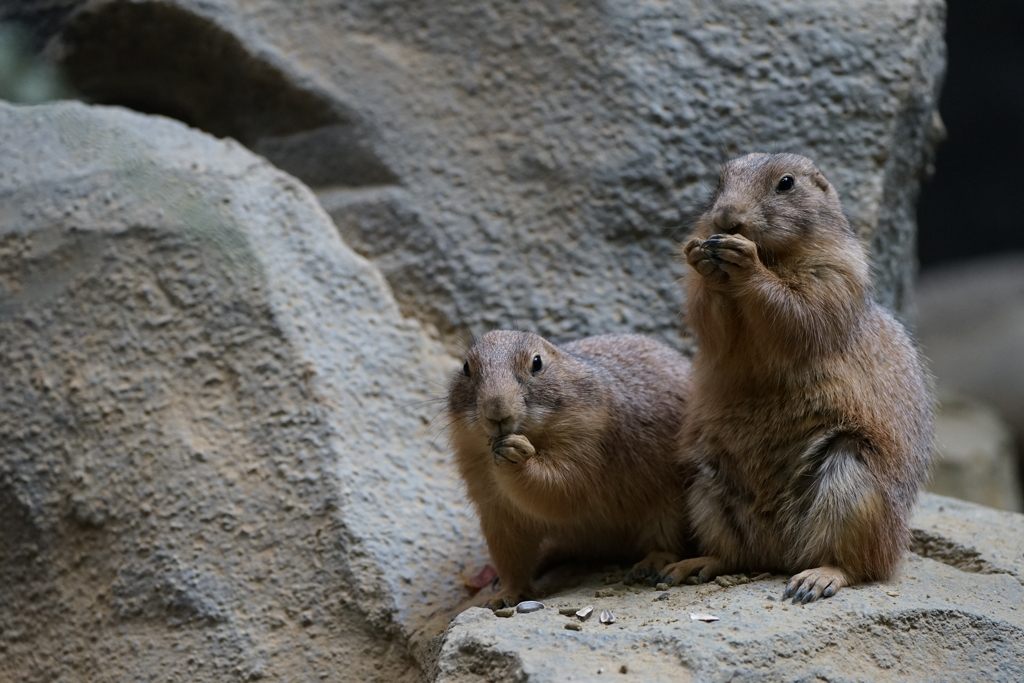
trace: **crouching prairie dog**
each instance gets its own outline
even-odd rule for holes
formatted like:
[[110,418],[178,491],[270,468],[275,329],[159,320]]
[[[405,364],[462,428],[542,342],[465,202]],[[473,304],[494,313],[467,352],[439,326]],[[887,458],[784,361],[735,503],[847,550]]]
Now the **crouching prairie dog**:
[[702,580],[733,571],[766,570],[794,573],[783,594],[803,603],[829,596],[850,583],[890,578],[909,545],[908,517],[930,463],[933,407],[930,377],[905,329],[872,299],[866,250],[844,217],[836,191],[809,159],[790,154],[753,154],[729,161],[682,255],[692,268],[686,277],[688,322],[699,346],[693,362],[688,421],[682,438],[684,457],[694,459],[698,471],[687,498],[702,556],[665,567],[665,577],[672,583],[697,572]]
[[683,498],[687,467],[676,458],[680,428],[687,406],[690,361],[666,345],[638,335],[601,335],[557,346],[530,332],[494,331],[483,335],[468,351],[463,368],[452,378],[447,399],[456,464],[475,508],[502,587],[491,607],[514,604],[533,595],[532,580],[543,562],[559,559],[634,561],[647,555],[638,565],[654,564],[657,569],[678,558],[689,535]]

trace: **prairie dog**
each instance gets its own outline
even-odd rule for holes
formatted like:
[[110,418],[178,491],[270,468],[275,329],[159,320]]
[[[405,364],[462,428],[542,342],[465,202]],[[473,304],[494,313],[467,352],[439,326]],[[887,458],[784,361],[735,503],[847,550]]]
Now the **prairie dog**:
[[502,586],[491,606],[512,605],[532,595],[532,578],[544,560],[575,558],[633,561],[644,556],[659,569],[680,554],[688,533],[683,497],[686,465],[676,458],[680,429],[687,405],[689,361],[671,348],[640,335],[601,335],[557,346],[530,332],[494,331],[483,335],[468,351],[463,368],[454,375],[449,388],[448,405],[456,464],[480,517],[481,526]]
[[698,346],[693,365],[688,422],[683,435],[683,456],[695,460],[698,470],[687,501],[702,556],[664,568],[671,583],[698,571],[702,580],[733,571],[762,569],[795,573],[783,594],[801,603],[829,596],[850,583],[891,577],[909,544],[908,518],[931,458],[933,406],[931,381],[906,330],[871,298],[867,252],[843,216],[837,192],[808,158],[790,154],[751,154],[726,163],[718,184],[681,255],[692,268],[686,278],[688,320]]

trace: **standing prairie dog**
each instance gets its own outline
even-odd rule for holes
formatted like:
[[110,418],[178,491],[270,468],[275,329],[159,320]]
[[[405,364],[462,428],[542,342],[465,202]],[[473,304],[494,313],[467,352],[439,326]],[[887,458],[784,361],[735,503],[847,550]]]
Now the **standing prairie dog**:
[[671,348],[640,335],[606,335],[587,338],[559,347],[532,333],[495,330],[484,335],[467,352],[464,367],[450,381],[448,404],[456,463],[475,508],[502,586],[491,606],[512,605],[532,594],[532,578],[544,560],[576,558],[634,561],[644,556],[658,568],[677,558],[688,535],[683,497],[687,466],[677,459],[679,432],[687,405],[689,361]]
[[809,159],[791,154],[752,154],[728,162],[683,254],[691,269],[686,278],[688,321],[699,345],[693,364],[688,422],[683,434],[683,457],[694,459],[698,471],[687,499],[694,530],[704,556],[668,566],[663,573],[671,583],[698,571],[702,580],[733,571],[762,569],[795,573],[784,593],[803,603],[829,596],[850,583],[891,577],[909,544],[908,516],[930,464],[933,406],[930,378],[904,328],[872,299],[866,250],[844,218],[836,191]]

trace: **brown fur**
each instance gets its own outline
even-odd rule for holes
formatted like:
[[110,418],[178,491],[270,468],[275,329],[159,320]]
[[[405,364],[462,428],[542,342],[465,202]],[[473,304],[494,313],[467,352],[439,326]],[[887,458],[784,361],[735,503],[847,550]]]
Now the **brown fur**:
[[[592,337],[558,347],[528,332],[497,331],[484,334],[467,353],[465,371],[459,370],[449,386],[448,404],[456,463],[480,518],[482,528],[503,588],[491,605],[513,604],[532,594],[531,580],[543,561],[553,558],[584,558],[631,561],[655,552],[680,553],[688,531],[682,500],[686,466],[675,459],[689,381],[689,361],[669,347],[639,335],[608,335]],[[533,372],[537,356],[543,367]]]
[[[891,577],[909,544],[908,517],[928,468],[931,450],[933,402],[929,376],[904,328],[871,298],[866,250],[844,218],[836,191],[808,159],[792,154],[754,154],[729,161],[683,255],[692,268],[686,279],[688,319],[699,346],[694,360],[689,421],[683,437],[683,453],[696,461],[699,470],[688,499],[695,531],[705,556],[665,568],[672,582],[699,571],[703,580],[728,571],[765,570],[796,572],[785,593],[805,602],[832,594],[845,584]],[[781,180],[790,175],[793,188]]]

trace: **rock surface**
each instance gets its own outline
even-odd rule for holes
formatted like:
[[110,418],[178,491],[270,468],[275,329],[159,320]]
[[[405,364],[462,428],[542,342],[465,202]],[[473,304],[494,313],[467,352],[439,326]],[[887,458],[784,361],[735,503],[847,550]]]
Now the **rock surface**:
[[219,141],[169,120],[77,104],[23,108],[0,104],[0,312],[0,644],[0,680],[315,680],[415,680],[419,666],[408,652],[410,637],[435,610],[463,598],[458,561],[479,554],[480,541],[449,470],[434,417],[438,385],[457,363],[401,316],[380,273],[346,247],[309,190],[232,141]]
[[954,392],[939,390],[939,409],[936,415],[936,459],[931,478],[927,485],[929,491],[973,502],[1003,510],[1019,512],[1024,511],[1024,502],[1018,468],[1019,464],[1013,431],[992,407]]
[[[611,584],[614,595],[595,598],[596,590],[608,587],[597,577],[546,598],[548,609],[503,620],[478,607],[459,615],[440,640],[435,681],[450,683],[631,680],[654,681],[818,680],[845,681],[1021,680],[1024,674],[1024,515],[1000,512],[927,493],[914,518],[915,549],[895,580],[845,589],[826,600],[799,606],[780,600],[787,577],[775,576],[740,585],[681,586],[664,591]],[[616,623],[604,626],[592,618],[578,632],[564,627],[577,618],[559,614],[557,607],[586,605],[614,612]],[[708,614],[719,618],[711,622],[692,620],[691,614]]]
[[939,381],[957,391],[991,405],[1013,428],[1019,449],[1024,443],[1024,303],[1024,253],[1012,253],[935,269],[923,274],[918,288],[918,334],[923,349]]
[[[689,208],[706,197],[724,157],[765,147],[810,153],[836,184],[855,228],[871,242],[879,296],[905,314],[913,268],[913,202],[939,128],[933,114],[943,59],[941,0],[839,3],[682,0],[665,3],[405,3],[255,0],[13,0],[0,6],[0,18],[21,20],[85,98],[170,116],[231,141],[220,141],[167,119],[80,105],[0,109],[0,513],[0,680],[474,680],[588,677],[606,651],[630,655],[609,665],[658,676],[755,677],[778,667],[800,678],[815,667],[841,681],[843,653],[894,672],[939,671],[945,657],[1014,672],[1004,653],[1020,646],[1017,548],[996,557],[977,539],[962,545],[956,533],[987,537],[988,519],[969,506],[934,513],[936,530],[918,539],[928,552],[982,571],[954,608],[926,588],[961,575],[956,567],[912,557],[899,601],[876,585],[847,591],[820,606],[782,609],[775,580],[726,589],[674,588],[664,602],[632,591],[598,606],[593,584],[557,598],[600,607],[579,633],[535,629],[558,612],[547,609],[502,620],[520,640],[492,647],[496,617],[470,609],[436,640],[465,594],[458,573],[485,563],[482,540],[447,463],[437,403],[461,335],[522,321],[556,341],[598,332],[645,331],[680,345],[678,269],[670,257]],[[723,618],[680,636],[670,614],[690,606]],[[733,612],[781,615],[782,631],[737,624]],[[557,647],[572,642],[596,649],[582,656]],[[798,648],[787,643],[809,632],[823,636]],[[1019,520],[999,517],[1001,539]],[[616,614],[613,625],[598,623],[604,608]]]
[[458,336],[528,320],[556,342],[599,332],[648,332],[679,346],[680,268],[671,261],[674,244],[685,232],[689,211],[705,200],[726,157],[757,150],[790,150],[809,154],[837,186],[852,224],[871,243],[878,291],[885,304],[906,314],[914,269],[914,202],[941,126],[934,113],[944,61],[942,0],[836,2],[679,0],[668,2],[557,3],[460,0],[445,3],[246,0],[165,0],[34,3],[20,0],[6,12],[51,29],[48,53],[65,66],[70,82],[90,99],[175,116],[217,135],[231,135],[315,188],[349,244],[382,269],[404,313],[435,326],[454,350]]

